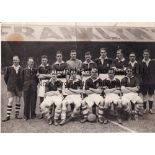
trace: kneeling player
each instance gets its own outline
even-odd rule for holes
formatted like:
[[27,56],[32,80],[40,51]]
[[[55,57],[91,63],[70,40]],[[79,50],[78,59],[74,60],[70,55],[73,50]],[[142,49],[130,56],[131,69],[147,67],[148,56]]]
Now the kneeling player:
[[82,112],[84,117],[85,118],[81,120],[81,123],[83,123],[87,121],[89,113],[92,113],[94,104],[97,109],[98,121],[101,123],[103,123],[103,113],[104,99],[102,95],[101,95],[103,90],[102,89],[102,81],[98,76],[98,72],[96,68],[92,68],[91,73],[91,77],[86,80],[85,87],[85,93],[89,95],[83,99],[82,104]]
[[58,126],[58,119],[61,113],[61,105],[63,97],[61,93],[62,89],[62,85],[63,85],[61,81],[59,80],[57,80],[57,75],[56,77],[55,73],[52,73],[52,77],[46,85],[47,91],[45,99],[43,101],[40,106],[42,113],[42,114],[46,116],[48,120],[50,125],[53,123],[53,116],[52,112],[54,111],[54,105],[56,106],[54,114],[54,125]]
[[[114,69],[109,69],[108,74],[108,79],[107,77],[104,81],[103,79],[103,86],[105,89],[104,91],[106,95],[105,100],[104,111],[105,113],[108,109],[109,110],[115,113],[117,117],[119,123],[121,124],[122,122],[121,118],[121,114],[122,110],[126,110],[129,108],[122,106],[122,102],[120,96],[121,91],[120,90],[121,87],[119,79],[115,78],[115,76]],[[106,118],[104,121],[104,124],[107,124],[108,122],[108,121]]]
[[121,89],[123,93],[122,100],[124,102],[128,100],[129,104],[130,104],[131,112],[133,115],[134,113],[134,118],[137,119],[138,119],[138,115],[142,116],[141,110],[143,109],[143,102],[142,98],[137,94],[139,93],[137,93],[140,87],[139,86],[139,82],[137,78],[133,76],[132,70],[131,68],[127,68],[126,73],[127,73],[126,77],[124,77],[121,81]]
[[[66,122],[66,118],[67,120],[67,121],[68,121],[72,120],[75,116],[76,114],[80,113],[81,101],[82,103],[81,93],[84,91],[82,90],[83,86],[82,81],[76,77],[76,72],[72,71],[69,79],[66,83],[66,86],[65,93],[67,93],[67,94],[66,98],[62,101],[62,107],[61,120],[60,125],[64,125]],[[72,110],[71,115],[68,119],[65,117],[67,117],[67,108],[69,105],[70,107],[72,103],[73,105],[74,106]]]

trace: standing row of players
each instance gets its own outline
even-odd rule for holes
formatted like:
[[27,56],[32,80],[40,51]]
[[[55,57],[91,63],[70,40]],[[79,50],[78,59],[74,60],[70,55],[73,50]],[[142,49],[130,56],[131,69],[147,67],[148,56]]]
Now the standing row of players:
[[[103,119],[104,110],[108,108],[117,109],[118,117],[123,107],[128,112],[134,111],[136,119],[138,115],[143,115],[140,111],[141,107],[140,105],[143,104],[144,113],[147,113],[147,98],[149,103],[149,113],[153,114],[152,108],[153,106],[154,83],[155,71],[155,65],[154,61],[150,59],[150,51],[146,49],[142,52],[144,58],[139,64],[136,60],[136,56],[134,52],[130,53],[128,62],[124,57],[122,48],[117,50],[116,59],[113,60],[107,57],[107,52],[105,48],[100,48],[100,57],[94,61],[91,60],[91,52],[85,52],[85,62],[82,63],[82,61],[76,58],[76,51],[72,50],[70,54],[71,58],[66,63],[62,59],[62,54],[59,50],[56,55],[57,61],[50,67],[48,64],[48,58],[44,55],[41,59],[41,65],[36,69],[33,67],[34,63],[33,57],[28,59],[28,66],[24,70],[19,64],[19,60],[18,56],[13,56],[13,65],[7,68],[4,77],[8,90],[8,95],[9,101],[7,107],[7,117],[4,121],[9,121],[12,109],[12,104],[15,98],[16,100],[16,118],[20,118],[19,116],[21,92],[24,91],[24,116],[25,120],[36,117],[35,111],[37,94],[37,86],[39,81],[38,95],[40,98],[40,105],[42,113],[46,115],[51,125],[52,121],[54,112],[54,124],[58,126],[58,119],[61,115],[61,120],[60,124],[64,124],[66,121],[66,115],[67,111],[73,111],[70,118],[71,120],[80,108],[84,118],[82,122],[86,121],[91,108],[95,103],[97,106],[97,113],[99,122],[108,122],[107,119]],[[138,95],[139,90],[143,96],[143,101]],[[70,109],[68,105],[74,102],[74,107]],[[121,105],[122,108],[116,108],[112,105]],[[121,120],[119,116],[119,121],[121,124]],[[84,80],[84,84],[78,84],[83,83]],[[53,109],[53,105],[55,105]]]

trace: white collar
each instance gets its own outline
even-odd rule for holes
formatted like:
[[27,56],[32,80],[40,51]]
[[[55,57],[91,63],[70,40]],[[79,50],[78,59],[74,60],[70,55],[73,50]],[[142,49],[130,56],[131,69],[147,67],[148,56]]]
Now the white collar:
[[122,62],[126,60],[125,59],[124,56],[120,61],[117,56],[116,59],[117,60]]
[[16,66],[13,64],[12,67],[18,69],[20,68],[20,65]]
[[95,79],[95,80],[91,78],[94,83],[96,81],[101,78],[97,77],[97,79]]
[[129,61],[129,64],[133,64],[138,63],[136,60],[133,62]]
[[130,77],[130,79],[134,77],[135,76],[128,77],[129,76],[124,76],[126,77],[129,79]]
[[42,64],[39,66],[44,67],[49,66],[49,64],[48,64],[45,66],[42,65]]
[[56,60],[55,64],[61,64],[65,62],[63,61],[60,63],[57,61]]
[[93,63],[95,62],[91,60],[89,63],[86,61],[83,62],[83,64],[88,64]]
[[103,60],[108,59],[107,55],[105,58],[102,58],[100,55],[99,59],[101,60],[105,59]]
[[152,60],[149,58],[147,62],[144,58],[142,61],[143,62],[148,63]]

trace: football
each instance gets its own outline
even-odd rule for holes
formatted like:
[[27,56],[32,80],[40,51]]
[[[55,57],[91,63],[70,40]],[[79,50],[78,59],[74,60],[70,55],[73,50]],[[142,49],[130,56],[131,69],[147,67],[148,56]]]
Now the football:
[[88,115],[88,121],[91,122],[96,122],[97,117],[96,116],[96,115],[91,113],[91,114]]

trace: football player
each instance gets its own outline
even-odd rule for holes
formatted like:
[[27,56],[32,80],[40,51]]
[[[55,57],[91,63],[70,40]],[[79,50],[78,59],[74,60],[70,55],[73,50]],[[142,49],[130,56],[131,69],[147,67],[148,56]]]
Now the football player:
[[[149,102],[149,113],[152,114],[154,113],[152,109],[153,107],[153,102],[154,88],[155,72],[155,61],[153,60],[151,60],[150,55],[150,50],[146,49],[144,50],[143,51],[143,59],[141,63],[140,64],[140,72],[142,80],[141,88],[142,90],[144,110],[144,114],[147,113],[147,101]],[[148,99],[147,100],[147,95],[148,95]]]
[[[57,76],[55,72],[52,72],[51,75],[52,76],[50,80],[46,84],[46,96],[42,103],[41,103],[40,107],[43,115],[45,115],[48,120],[50,126],[51,124],[52,126],[53,120],[53,116],[54,115],[54,124],[56,127],[58,124],[58,120],[60,116],[61,112],[61,105],[63,97],[62,94],[62,85],[63,85],[61,81],[57,79]],[[55,104],[56,109],[55,107],[55,112],[53,113],[54,109],[53,110]]]
[[[48,82],[51,77],[50,72],[51,74],[51,68],[48,63],[48,57],[46,55],[42,55],[41,58],[41,64],[38,68],[38,72],[37,76],[38,74],[39,84],[38,95],[40,98],[40,105],[43,101],[45,96],[45,86],[47,82]],[[41,115],[40,118],[41,119],[44,117]]]
[[91,69],[94,68],[98,67],[97,66],[95,62],[91,60],[92,57],[90,52],[89,51],[85,53],[85,60],[82,64],[81,71],[82,69],[82,76],[83,76],[82,80],[85,81],[86,81],[87,78],[90,77],[91,73]]
[[136,59],[136,54],[133,52],[132,51],[129,55],[129,60],[128,67],[132,69],[132,71],[133,75],[139,79],[140,81],[140,76],[139,78],[140,73],[138,72],[140,72],[140,68],[139,64]]
[[[118,123],[122,124],[121,115],[121,111],[122,107],[121,102],[121,96],[120,98],[121,92],[121,87],[120,80],[116,78],[115,77],[115,73],[114,69],[109,69],[108,72],[108,79],[107,77],[104,81],[103,79],[103,86],[105,94],[106,94],[105,99],[104,112],[107,113],[105,112],[109,110],[111,111],[115,113],[116,113],[117,119],[118,119]],[[104,124],[107,124],[108,123],[108,119],[105,118],[104,120]]]
[[56,61],[52,66],[52,71],[55,71],[57,74],[57,78],[61,80],[62,82],[66,82],[66,76],[68,72],[68,67],[67,63],[63,61],[63,55],[61,51],[57,51],[56,56]]
[[97,65],[99,76],[102,80],[103,80],[108,77],[108,71],[112,64],[112,60],[110,57],[109,59],[107,55],[108,53],[106,48],[100,48],[100,57],[95,60],[95,62]]
[[21,75],[22,69],[20,65],[19,66],[20,60],[18,56],[13,56],[13,65],[6,68],[6,70],[4,76],[4,80],[7,86],[7,95],[8,99],[7,110],[7,115],[6,119],[2,120],[3,122],[11,120],[10,119],[12,108],[12,106],[15,99],[15,107],[16,111],[15,118],[17,119],[21,119],[21,117],[19,117],[19,114],[21,103],[20,104],[22,93],[22,82]]
[[[70,74],[70,78],[69,79],[66,83],[66,84],[65,88],[66,86],[65,92],[67,95],[63,101],[62,102],[62,107],[61,120],[60,125],[64,125],[66,123],[66,119],[67,119],[67,122],[73,120],[74,116],[80,112],[81,102],[82,102],[81,93],[83,92],[82,88],[83,90],[83,84],[81,80],[77,78],[77,73],[74,71],[73,70]],[[67,112],[68,107],[67,109],[67,107],[71,105],[72,103],[74,106],[72,110],[73,110],[70,117],[68,119],[66,118]]]
[[72,70],[77,72],[77,76],[80,80],[81,76],[81,71],[82,61],[78,59],[77,58],[77,51],[75,50],[71,50],[70,55],[70,61],[69,59],[66,63],[68,64],[68,68],[70,72]]
[[128,99],[128,103],[130,106],[131,110],[131,114],[133,114],[135,119],[137,120],[138,119],[138,115],[142,116],[141,110],[143,109],[143,102],[142,98],[138,95],[138,92],[140,87],[138,78],[133,75],[133,73],[132,68],[130,68],[128,67],[126,71],[127,75],[121,80],[121,90],[123,94],[122,99],[122,101],[125,100],[127,101]]
[[126,59],[124,58],[123,53],[123,49],[118,49],[116,53],[116,59],[113,61],[112,66],[112,67],[115,71],[115,77],[116,77],[120,80],[125,76],[126,72],[126,68],[128,65],[128,63]]
[[82,112],[84,117],[81,121],[81,123],[87,122],[88,118],[89,113],[93,113],[93,106],[95,106],[97,110],[98,120],[101,123],[103,123],[103,111],[104,101],[104,97],[102,95],[102,80],[98,77],[98,73],[97,68],[92,68],[91,73],[91,77],[86,80],[85,87],[85,93],[89,96],[85,97],[82,101]]

